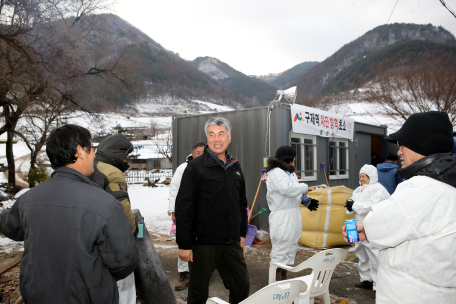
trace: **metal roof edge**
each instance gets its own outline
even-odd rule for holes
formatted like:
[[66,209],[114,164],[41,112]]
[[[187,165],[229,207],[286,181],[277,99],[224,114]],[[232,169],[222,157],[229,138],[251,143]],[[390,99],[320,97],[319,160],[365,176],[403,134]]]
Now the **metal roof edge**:
[[262,109],[266,109],[269,107],[267,106],[263,106],[261,107],[249,108],[237,110],[229,111],[218,112],[204,113],[194,113],[196,114],[190,113],[183,113],[172,115],[173,119],[178,118],[190,117],[199,116],[206,116],[210,115],[221,114],[237,112],[242,112]]

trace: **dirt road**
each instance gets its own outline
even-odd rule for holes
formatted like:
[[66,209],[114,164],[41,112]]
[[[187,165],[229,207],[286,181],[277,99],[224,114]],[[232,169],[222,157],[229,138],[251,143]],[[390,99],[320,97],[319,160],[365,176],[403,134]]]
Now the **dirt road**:
[[[330,293],[338,296],[347,298],[355,301],[359,304],[374,304],[375,300],[371,296],[373,291],[355,288],[354,284],[360,280],[358,273],[357,264],[352,261],[344,261],[336,267],[330,285]],[[267,285],[268,281],[269,259],[270,247],[266,246],[255,246],[248,249],[246,256],[250,280],[250,295]],[[179,276],[177,270],[177,254],[178,250],[177,245],[174,241],[155,241],[154,244],[171,285],[174,291],[174,285],[178,282]],[[209,293],[211,297],[217,297],[228,302],[228,293],[224,286],[219,274],[215,271],[211,280]],[[295,263],[299,264],[320,251],[318,250],[302,246],[297,255]],[[176,298],[186,301],[187,297],[187,288],[183,291],[175,291]],[[305,275],[310,273],[310,271],[306,271],[297,274],[289,273],[289,278]],[[356,257],[351,253],[348,259],[352,260]],[[349,246],[344,249],[350,249]]]
[[[355,257],[353,253],[349,253],[345,261],[341,262],[336,268],[330,284],[330,293],[340,297],[344,297],[357,302],[359,304],[374,304],[375,300],[371,298],[372,291],[355,288],[354,284],[359,281],[358,271]],[[268,281],[269,259],[270,247],[266,246],[255,246],[251,248],[248,248],[246,256],[250,280],[250,295],[267,285]],[[178,281],[179,277],[177,270],[177,254],[178,250],[177,245],[174,241],[154,241],[155,248],[158,254],[169,281],[173,290],[175,285]],[[210,287],[210,297],[218,297],[228,302],[228,293],[224,286],[219,274],[215,271],[211,280]],[[320,251],[320,250],[310,248],[302,246],[297,254],[295,263],[297,264],[302,262]],[[0,288],[9,295],[18,285],[18,279],[9,283],[0,284]],[[10,253],[0,252],[0,260],[16,256],[21,253],[16,249]],[[187,299],[187,288],[183,291],[174,291],[176,298],[185,302]],[[310,273],[308,270],[297,274],[289,273],[289,278],[305,275]],[[17,277],[19,266],[12,270]],[[153,240],[156,240],[155,236],[151,236]],[[350,249],[349,246],[344,249]]]

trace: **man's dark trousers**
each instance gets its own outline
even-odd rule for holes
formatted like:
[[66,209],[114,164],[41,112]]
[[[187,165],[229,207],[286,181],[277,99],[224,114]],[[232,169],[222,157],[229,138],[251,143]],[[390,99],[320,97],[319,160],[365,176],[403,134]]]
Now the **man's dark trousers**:
[[210,278],[215,268],[217,269],[223,281],[225,287],[230,291],[229,300],[229,304],[236,304],[242,301],[248,297],[250,284],[246,263],[243,254],[243,250],[238,241],[237,243],[230,245],[192,245],[193,257],[193,262],[189,262],[190,272],[190,278],[188,290],[188,304],[205,304],[208,298]]

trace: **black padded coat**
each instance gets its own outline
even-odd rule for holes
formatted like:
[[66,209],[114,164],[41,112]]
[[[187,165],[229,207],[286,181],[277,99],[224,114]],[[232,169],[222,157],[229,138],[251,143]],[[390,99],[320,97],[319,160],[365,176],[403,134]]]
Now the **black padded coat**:
[[219,244],[233,244],[240,241],[240,237],[245,237],[247,232],[247,204],[245,182],[240,163],[232,156],[231,161],[225,168],[208,153],[206,148],[206,153],[190,162],[184,172],[176,200],[176,222],[177,242],[180,249],[191,249],[192,244],[210,245]]
[[132,273],[139,261],[139,251],[130,228],[130,223],[119,202],[79,172],[65,167],[59,167],[52,173],[52,178],[23,194],[14,204],[11,209],[3,212],[0,216],[0,228],[4,235],[16,241],[24,241],[24,250],[20,267],[20,290],[25,303],[43,304],[54,303],[118,303],[119,297],[116,282]]

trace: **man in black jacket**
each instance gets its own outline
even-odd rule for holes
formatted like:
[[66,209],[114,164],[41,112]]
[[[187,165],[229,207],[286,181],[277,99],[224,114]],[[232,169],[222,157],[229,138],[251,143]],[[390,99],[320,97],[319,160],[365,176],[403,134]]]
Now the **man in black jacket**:
[[231,124],[226,118],[216,117],[206,121],[205,130],[207,137],[207,144],[204,154],[190,162],[184,172],[176,202],[176,210],[177,241],[179,248],[179,257],[184,261],[190,262],[190,278],[187,304],[194,304],[207,303],[209,280],[213,271],[217,269],[226,288],[230,291],[229,302],[233,304],[238,303],[247,298],[249,291],[249,280],[245,258],[245,238],[247,231],[247,203],[244,177],[239,162],[226,150],[231,140]]
[[4,211],[0,216],[0,229],[5,236],[17,241],[24,241],[24,249],[20,270],[20,290],[25,303],[118,303],[119,297],[116,282],[132,273],[139,261],[139,251],[130,227],[130,223],[119,202],[87,178],[93,171],[93,163],[95,155],[90,138],[90,133],[87,129],[74,125],[66,125],[52,131],[46,142],[46,152],[54,170],[50,179],[19,197],[10,210]]

